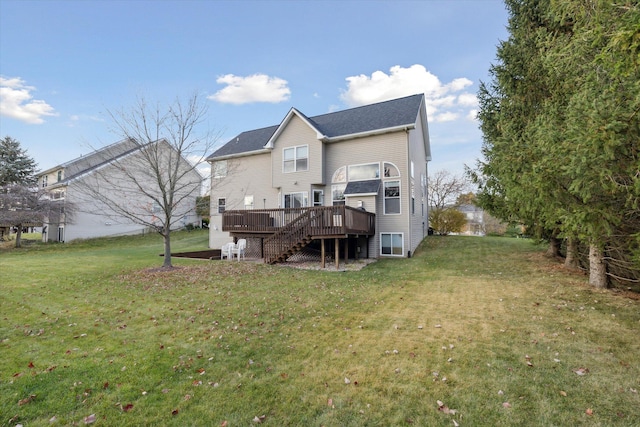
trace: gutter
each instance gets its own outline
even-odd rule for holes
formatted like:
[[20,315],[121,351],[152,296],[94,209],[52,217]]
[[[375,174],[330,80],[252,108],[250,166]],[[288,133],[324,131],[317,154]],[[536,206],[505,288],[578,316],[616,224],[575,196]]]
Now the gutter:
[[395,132],[402,131],[408,132],[410,130],[415,129],[415,124],[411,124],[409,125],[401,125],[393,127],[374,130],[351,134],[336,136],[338,137],[324,137],[319,140],[326,143],[338,142],[344,140],[364,137],[378,135]]
[[239,153],[225,155],[207,158],[206,161],[210,163],[223,160],[227,160],[255,155],[259,154],[263,154],[271,152],[271,149],[265,149],[256,150]]

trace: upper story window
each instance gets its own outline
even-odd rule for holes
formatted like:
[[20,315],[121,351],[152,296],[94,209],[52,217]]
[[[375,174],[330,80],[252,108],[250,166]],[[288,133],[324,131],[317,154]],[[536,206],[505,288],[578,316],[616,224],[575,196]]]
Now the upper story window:
[[283,172],[286,173],[294,172],[307,171],[308,169],[308,145],[301,146],[291,147],[283,149]]
[[387,178],[399,177],[400,175],[399,171],[397,167],[391,163],[385,162],[384,165],[384,177]]
[[222,214],[223,213],[225,212],[226,206],[226,199],[224,198],[218,198],[218,213]]
[[400,181],[384,181],[384,214],[400,214]]
[[348,167],[348,177],[349,181],[356,181],[378,179],[380,178],[380,163],[370,163],[372,164],[350,165]]
[[342,166],[335,171],[332,178],[332,183],[339,183],[346,182],[346,167]]
[[57,173],[57,180],[58,182],[62,181],[62,174],[63,176],[62,170],[59,170]]
[[41,186],[43,188],[47,187],[48,183],[48,175],[44,175],[43,177],[42,175]]
[[228,168],[227,162],[226,160],[223,160],[213,163],[212,168],[213,177],[216,178],[223,178],[227,176]]

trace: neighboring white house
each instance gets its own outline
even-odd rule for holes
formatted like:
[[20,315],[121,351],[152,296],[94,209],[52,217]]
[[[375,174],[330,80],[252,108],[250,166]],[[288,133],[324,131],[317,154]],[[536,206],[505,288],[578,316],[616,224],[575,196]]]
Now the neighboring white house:
[[485,236],[484,214],[484,210],[476,205],[470,204],[463,204],[455,208],[464,214],[467,221],[464,228],[460,234],[468,235]]
[[428,232],[427,164],[431,159],[426,107],[424,95],[420,94],[361,107],[310,117],[292,107],[279,125],[242,132],[208,157],[212,167],[210,236],[209,246],[216,249],[232,238],[246,238],[253,254],[271,262],[282,261],[301,248],[313,242],[329,243],[329,247],[361,257],[409,257]]
[[[160,197],[158,185],[148,161],[144,160],[143,150],[151,148],[168,163],[176,164],[176,150],[163,139],[146,145],[140,145],[130,140],[123,140],[42,172],[38,176],[38,186],[48,191],[52,199],[59,201],[60,211],[59,219],[45,222],[43,229],[43,240],[65,242],[77,239],[145,233],[151,229],[161,215],[161,206],[150,197]],[[176,202],[172,223],[174,228],[184,227],[188,224],[200,224],[195,209],[196,197],[200,195],[202,176],[182,157],[178,163],[184,172]],[[100,200],[100,195],[108,195],[125,206],[128,211],[145,219],[146,224],[132,221],[125,213],[114,210]],[[138,189],[129,183],[132,177],[141,185]]]

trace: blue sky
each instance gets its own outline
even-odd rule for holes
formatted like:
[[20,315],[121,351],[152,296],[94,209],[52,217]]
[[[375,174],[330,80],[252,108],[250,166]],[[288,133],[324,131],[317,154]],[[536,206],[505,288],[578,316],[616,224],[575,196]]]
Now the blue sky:
[[137,96],[166,105],[177,97],[185,99],[197,92],[208,100],[207,127],[221,134],[220,145],[243,131],[279,124],[292,106],[310,116],[418,93],[426,93],[433,159],[429,166],[431,173],[443,169],[462,174],[464,164],[473,165],[480,154],[482,136],[473,117],[477,107],[476,95],[480,81],[488,81],[488,72],[499,42],[506,39],[507,14],[501,0],[344,1],[316,1],[114,0],[103,1],[81,0],[0,0],[0,135],[16,138],[43,170],[65,162],[97,148],[120,140],[106,112],[133,108]]

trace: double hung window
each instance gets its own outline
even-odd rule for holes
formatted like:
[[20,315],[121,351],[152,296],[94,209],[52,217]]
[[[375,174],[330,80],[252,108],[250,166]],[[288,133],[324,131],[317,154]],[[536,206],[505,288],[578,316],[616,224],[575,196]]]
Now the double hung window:
[[286,173],[305,171],[309,170],[308,169],[308,148],[307,144],[302,146],[293,147],[285,148],[283,151],[283,172]]

